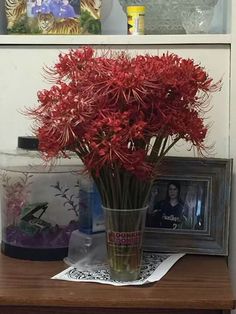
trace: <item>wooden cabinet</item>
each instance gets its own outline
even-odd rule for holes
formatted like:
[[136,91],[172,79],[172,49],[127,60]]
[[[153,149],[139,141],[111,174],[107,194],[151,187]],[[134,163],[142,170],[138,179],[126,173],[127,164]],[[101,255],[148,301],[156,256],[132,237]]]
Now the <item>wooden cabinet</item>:
[[169,313],[176,314],[193,314],[197,313],[212,314],[228,313],[235,307],[229,279],[226,261],[224,257],[186,255],[177,262],[161,280],[153,284],[142,286],[133,286],[117,287],[102,284],[70,282],[49,279],[53,276],[67,267],[63,262],[34,262],[15,259],[0,255],[0,314],[34,314],[38,313],[69,314],[140,314],[165,314]]

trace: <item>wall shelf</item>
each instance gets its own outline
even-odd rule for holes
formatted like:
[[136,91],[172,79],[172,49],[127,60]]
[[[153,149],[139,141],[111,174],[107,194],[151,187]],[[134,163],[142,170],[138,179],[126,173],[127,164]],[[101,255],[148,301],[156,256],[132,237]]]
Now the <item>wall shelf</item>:
[[0,45],[65,45],[69,46],[74,45],[143,45],[156,45],[201,44],[231,44],[231,34],[180,34],[182,35],[177,35],[142,35],[138,36],[120,35],[0,35]]

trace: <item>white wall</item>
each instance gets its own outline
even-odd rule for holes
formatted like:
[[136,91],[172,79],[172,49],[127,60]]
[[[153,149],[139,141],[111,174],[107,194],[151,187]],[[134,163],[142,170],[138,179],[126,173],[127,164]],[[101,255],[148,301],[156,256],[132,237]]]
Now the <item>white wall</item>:
[[[27,107],[32,106],[37,103],[36,95],[38,90],[49,87],[49,85],[43,80],[43,65],[51,65],[55,62],[60,51],[65,51],[69,48],[55,47],[30,46],[6,47],[0,48],[0,66],[1,70],[0,83],[2,92],[0,94],[0,137],[1,149],[14,148],[16,145],[17,136],[22,135],[29,135],[31,132],[30,126],[31,122],[28,117],[20,113]],[[209,113],[209,123],[212,124],[209,135],[209,144],[215,143],[214,157],[228,157],[229,135],[229,119],[228,115],[229,109],[229,72],[230,52],[227,46],[215,46],[213,47],[205,45],[196,47],[194,46],[175,46],[174,48],[169,46],[145,46],[143,49],[141,46],[133,48],[134,53],[144,53],[148,51],[153,54],[161,53],[167,51],[179,54],[180,56],[193,58],[197,62],[202,64],[216,81],[223,77],[223,86],[221,91],[212,96],[212,109]],[[177,146],[172,152],[172,154],[182,155],[193,154],[184,150],[182,146]],[[216,68],[215,64],[221,59],[221,66]]]

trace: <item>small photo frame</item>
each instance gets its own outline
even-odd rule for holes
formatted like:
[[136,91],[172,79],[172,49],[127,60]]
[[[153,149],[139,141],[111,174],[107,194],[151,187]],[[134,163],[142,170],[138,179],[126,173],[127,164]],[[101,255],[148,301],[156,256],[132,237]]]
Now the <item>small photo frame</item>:
[[88,0],[5,0],[5,10],[7,21],[7,29],[9,34],[22,34],[55,35],[82,35],[101,34],[101,25],[100,16],[101,0],[96,0],[92,1]]
[[230,199],[232,164],[232,159],[206,158],[176,157],[166,157],[161,165],[162,172],[154,182],[149,197],[149,204],[146,221],[146,227],[144,245],[144,249],[148,251],[169,252],[181,252],[197,254],[228,255],[229,216],[230,210]]

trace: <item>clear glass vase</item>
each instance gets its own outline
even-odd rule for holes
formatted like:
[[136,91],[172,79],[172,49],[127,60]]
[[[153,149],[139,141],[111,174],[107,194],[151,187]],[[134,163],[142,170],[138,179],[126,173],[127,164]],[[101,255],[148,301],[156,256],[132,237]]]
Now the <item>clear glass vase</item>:
[[103,207],[105,215],[106,233],[107,247],[108,261],[110,269],[110,273],[111,279],[121,281],[131,281],[139,279],[141,263],[142,261],[142,246],[147,207],[135,209],[114,209]]

